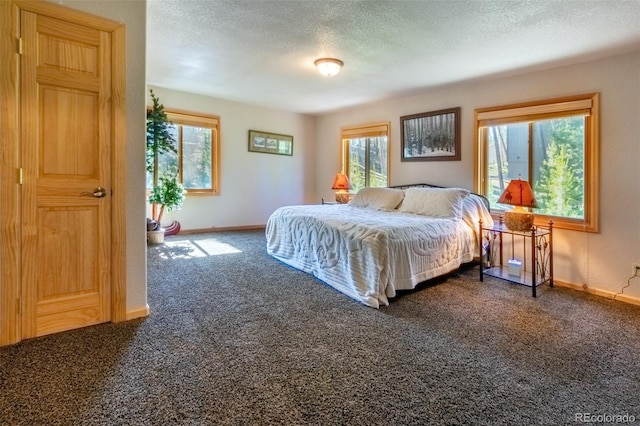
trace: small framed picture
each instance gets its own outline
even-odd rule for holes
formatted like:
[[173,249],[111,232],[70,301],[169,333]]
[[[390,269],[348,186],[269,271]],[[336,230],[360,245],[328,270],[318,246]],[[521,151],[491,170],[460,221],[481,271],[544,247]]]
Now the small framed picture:
[[248,137],[248,150],[251,152],[258,152],[292,156],[293,152],[293,136],[267,132],[254,130],[249,130]]
[[401,161],[452,161],[461,160],[460,131],[460,107],[447,109],[405,116],[400,117],[401,125],[401,146],[402,152]]

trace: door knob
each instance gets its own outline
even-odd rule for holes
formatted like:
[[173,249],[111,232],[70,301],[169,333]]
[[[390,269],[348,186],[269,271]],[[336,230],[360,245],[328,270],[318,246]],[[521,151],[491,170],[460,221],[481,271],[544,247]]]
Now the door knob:
[[106,188],[98,187],[91,192],[85,191],[81,192],[80,196],[92,196],[96,198],[101,198],[105,197],[107,194]]

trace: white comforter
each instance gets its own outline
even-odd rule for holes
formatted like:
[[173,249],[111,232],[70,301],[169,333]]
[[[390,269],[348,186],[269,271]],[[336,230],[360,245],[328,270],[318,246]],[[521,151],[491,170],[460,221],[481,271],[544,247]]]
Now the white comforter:
[[275,211],[268,220],[266,230],[267,252],[288,265],[311,274],[339,291],[364,304],[376,308],[389,303],[388,299],[395,296],[397,290],[412,289],[419,283],[454,270],[463,263],[472,261],[476,250],[477,223],[454,218],[434,218],[394,211],[388,212],[347,205],[308,205],[282,207]]

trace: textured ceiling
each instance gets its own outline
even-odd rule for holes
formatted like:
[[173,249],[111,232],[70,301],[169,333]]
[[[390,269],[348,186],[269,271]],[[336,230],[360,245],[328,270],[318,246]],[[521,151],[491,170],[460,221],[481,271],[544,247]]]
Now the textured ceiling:
[[[394,96],[402,95],[445,84],[480,78],[516,74],[640,50],[640,0],[626,1],[411,1],[231,0],[148,0],[147,27],[147,82],[152,85],[296,112],[315,114]],[[324,78],[313,66],[314,59],[327,56],[339,58],[346,64],[338,76]]]

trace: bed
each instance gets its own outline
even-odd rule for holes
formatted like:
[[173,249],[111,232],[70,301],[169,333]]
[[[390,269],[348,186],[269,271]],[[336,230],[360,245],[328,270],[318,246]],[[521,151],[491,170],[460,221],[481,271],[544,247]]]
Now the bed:
[[279,208],[268,218],[266,229],[267,253],[288,265],[310,274],[353,299],[373,308],[388,305],[398,290],[411,290],[420,283],[455,270],[465,263],[473,261],[479,254],[478,235],[478,220],[490,226],[492,222],[487,199],[463,189],[435,187],[427,184],[416,184],[401,187],[381,188],[362,188],[348,204],[286,206]]

